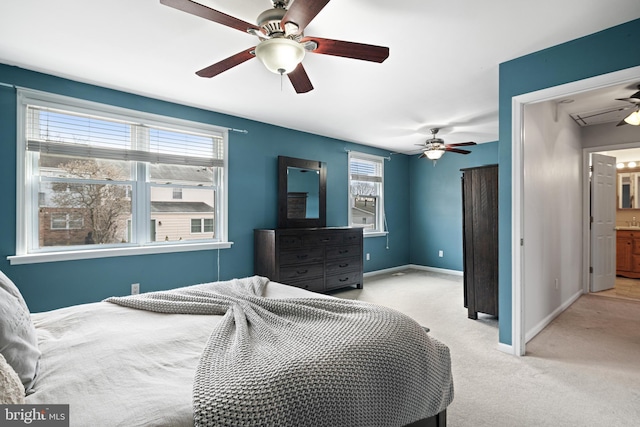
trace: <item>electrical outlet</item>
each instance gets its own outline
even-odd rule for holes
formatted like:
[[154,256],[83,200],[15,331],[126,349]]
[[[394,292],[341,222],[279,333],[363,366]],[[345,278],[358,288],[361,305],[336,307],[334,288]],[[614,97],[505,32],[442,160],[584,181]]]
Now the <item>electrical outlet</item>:
[[140,293],[140,284],[138,283],[133,283],[131,286],[131,295],[135,295]]
[[369,261],[370,259],[370,254],[368,253],[366,253],[366,260]]
[[438,255],[439,257],[443,257],[443,250],[439,250]]

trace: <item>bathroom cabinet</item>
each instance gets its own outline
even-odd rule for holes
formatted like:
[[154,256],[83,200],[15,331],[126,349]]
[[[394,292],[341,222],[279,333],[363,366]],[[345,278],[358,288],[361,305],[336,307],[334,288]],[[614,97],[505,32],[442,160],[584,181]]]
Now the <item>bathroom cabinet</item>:
[[640,228],[637,230],[617,230],[616,243],[616,275],[631,278],[640,278]]

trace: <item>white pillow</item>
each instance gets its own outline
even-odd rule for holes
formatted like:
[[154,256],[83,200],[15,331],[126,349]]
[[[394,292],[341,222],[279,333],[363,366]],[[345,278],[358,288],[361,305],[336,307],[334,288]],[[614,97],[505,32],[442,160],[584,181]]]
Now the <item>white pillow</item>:
[[0,353],[18,375],[26,391],[29,392],[33,385],[38,369],[38,364],[41,353],[38,348],[36,331],[31,319],[29,310],[22,296],[16,286],[5,274],[0,271]]
[[13,404],[24,404],[25,400],[25,392],[24,387],[18,375],[6,361],[2,354],[0,352],[0,405]]

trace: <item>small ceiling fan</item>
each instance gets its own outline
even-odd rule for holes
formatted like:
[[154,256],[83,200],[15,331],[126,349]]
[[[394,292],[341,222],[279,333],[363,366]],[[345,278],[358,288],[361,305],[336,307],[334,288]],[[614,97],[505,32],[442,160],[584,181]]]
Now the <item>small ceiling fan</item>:
[[259,40],[258,44],[196,72],[198,76],[210,78],[257,56],[269,71],[282,75],[287,75],[297,93],[305,93],[313,90],[313,86],[301,62],[306,52],[337,56],[381,63],[389,57],[389,48],[373,45],[308,36],[303,35],[304,29],[327,4],[330,0],[296,0],[289,6],[290,0],[272,0],[273,8],[263,12],[258,16],[256,25],[241,20],[190,0],[160,0],[160,3],[168,6],[256,36]]
[[639,91],[627,98],[617,98],[617,100],[622,101],[628,102],[635,105],[634,111],[617,124],[617,126],[620,126],[628,124],[639,126],[640,124],[640,85],[638,85]]
[[476,142],[466,142],[450,144],[445,144],[443,139],[437,137],[437,133],[440,131],[439,127],[430,129],[432,136],[431,138],[426,140],[423,144],[415,144],[422,146],[422,153],[418,158],[427,158],[435,161],[441,158],[445,152],[452,152],[462,154],[468,154],[472,152],[470,151],[453,147],[476,145]]

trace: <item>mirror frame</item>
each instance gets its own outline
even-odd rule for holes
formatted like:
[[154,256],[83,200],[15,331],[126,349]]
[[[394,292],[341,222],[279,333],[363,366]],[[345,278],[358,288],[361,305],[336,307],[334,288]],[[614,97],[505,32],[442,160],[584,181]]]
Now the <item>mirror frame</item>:
[[[640,167],[633,168],[617,169],[616,174],[616,209],[625,211],[632,210],[640,210],[640,206],[637,205],[640,201]],[[621,180],[622,175],[630,175],[631,189],[632,207],[628,208],[622,207]]]
[[[284,156],[278,156],[278,228],[311,228],[326,227],[326,166],[323,162],[288,157]],[[293,167],[303,169],[315,170],[319,172],[319,218],[287,218],[288,204],[287,171],[289,167]]]

